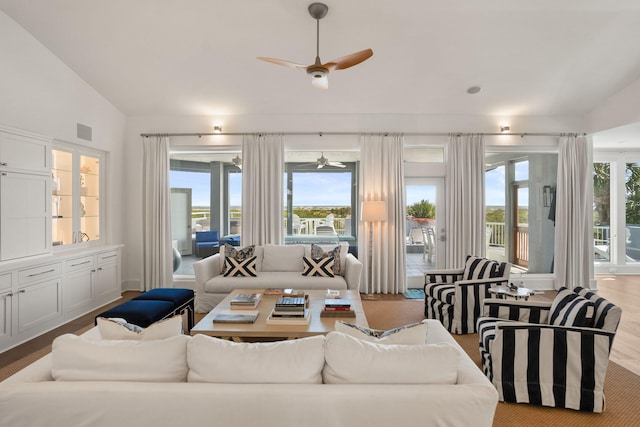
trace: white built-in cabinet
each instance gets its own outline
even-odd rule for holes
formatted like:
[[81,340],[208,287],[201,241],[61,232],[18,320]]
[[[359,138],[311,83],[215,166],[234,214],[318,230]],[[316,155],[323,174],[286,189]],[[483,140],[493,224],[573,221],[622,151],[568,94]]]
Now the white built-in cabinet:
[[0,352],[41,334],[121,297],[121,261],[120,246],[101,246],[103,247],[59,252],[32,262],[6,263],[0,264]]
[[120,273],[120,257],[119,250],[109,250],[91,254],[86,254],[65,260],[65,290],[64,299],[65,317],[72,318],[92,310],[96,307],[112,301],[121,296]]
[[51,178],[51,139],[27,133],[0,128],[0,261],[22,258],[51,252],[51,214],[50,210]]
[[121,245],[106,245],[103,237],[105,229],[104,201],[105,153],[82,146],[54,141],[50,138],[20,130],[0,126],[0,352],[48,331],[121,297]]
[[52,222],[52,242],[54,246],[66,246],[83,244],[88,245],[100,244],[104,224],[102,211],[104,207],[100,196],[103,194],[104,156],[102,152],[62,143],[55,141],[52,152],[52,187],[51,200]]

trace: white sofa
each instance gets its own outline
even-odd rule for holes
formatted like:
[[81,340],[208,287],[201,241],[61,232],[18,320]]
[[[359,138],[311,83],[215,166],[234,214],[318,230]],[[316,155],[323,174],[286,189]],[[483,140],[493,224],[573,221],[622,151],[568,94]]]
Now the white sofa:
[[[193,264],[195,275],[195,311],[199,313],[208,313],[234,289],[276,288],[283,289],[289,288],[310,290],[327,289],[344,289],[359,290],[363,266],[359,260],[348,252],[348,244],[340,244],[340,256],[341,274],[334,277],[303,276],[303,257],[311,256],[311,245],[296,244],[292,245],[269,245],[255,246],[257,277],[227,277],[222,274],[222,270],[225,257],[225,247],[221,246],[220,253],[203,259]],[[327,251],[333,249],[338,245],[318,245]]]
[[[199,335],[192,337],[184,336],[155,341],[135,352],[120,348],[94,348],[88,338],[101,339],[95,327],[82,337],[64,336],[54,346],[53,352],[0,383],[0,425],[16,427],[79,427],[211,425],[222,426],[386,426],[491,426],[498,399],[497,391],[439,322],[427,319],[427,346],[371,345],[336,331],[328,335],[273,343],[240,344]],[[160,362],[135,368],[136,358],[149,356],[159,354]],[[371,349],[376,352],[376,366],[370,366],[365,362]],[[374,384],[352,379],[359,375],[384,383]],[[156,382],[148,375],[156,369],[163,382]],[[167,357],[177,349],[185,353],[183,357]],[[169,345],[168,350],[159,352],[157,345]],[[180,379],[168,380],[166,374],[175,375]],[[127,380],[126,375],[132,375],[136,380]],[[270,352],[264,352],[266,346],[272,346]],[[121,363],[131,358],[131,365]],[[120,347],[123,341],[113,344]]]

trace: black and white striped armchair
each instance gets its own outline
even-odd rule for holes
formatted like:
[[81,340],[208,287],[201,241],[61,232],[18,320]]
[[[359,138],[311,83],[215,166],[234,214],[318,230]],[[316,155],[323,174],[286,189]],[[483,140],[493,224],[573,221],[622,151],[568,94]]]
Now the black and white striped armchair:
[[501,299],[485,299],[483,306],[483,317],[478,319],[479,345],[484,373],[497,389],[501,401],[567,408],[583,411],[600,412],[604,409],[604,383],[611,347],[621,316],[620,308],[589,290],[579,287],[572,290],[561,288],[553,302],[514,301]]
[[425,317],[439,320],[452,333],[461,334],[476,333],[476,322],[481,313],[483,299],[490,297],[489,288],[508,284],[511,264],[474,256],[467,256],[465,267],[460,269],[432,270],[425,273]]

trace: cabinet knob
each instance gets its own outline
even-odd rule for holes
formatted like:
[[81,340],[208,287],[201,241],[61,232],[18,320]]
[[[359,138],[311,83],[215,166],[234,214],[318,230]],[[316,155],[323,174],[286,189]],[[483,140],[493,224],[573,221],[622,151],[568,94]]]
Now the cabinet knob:
[[0,166],[8,166],[8,163],[6,162],[0,162]]

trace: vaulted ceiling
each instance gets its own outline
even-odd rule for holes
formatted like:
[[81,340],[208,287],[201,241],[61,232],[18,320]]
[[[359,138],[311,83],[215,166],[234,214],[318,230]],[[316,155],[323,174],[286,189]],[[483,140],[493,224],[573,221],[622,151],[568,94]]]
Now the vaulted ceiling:
[[[313,88],[306,73],[256,60],[259,55],[310,65],[315,59],[316,23],[306,10],[311,1],[291,0],[133,0],[0,0],[0,8],[126,115],[301,114],[469,114],[496,115],[584,115],[640,76],[640,55],[636,44],[640,37],[640,3],[636,0],[481,0],[418,0],[404,1],[372,0],[326,1],[330,11],[320,22],[320,57],[325,61],[367,48],[373,49],[373,57],[357,66],[330,74],[330,88],[324,91]],[[466,89],[479,85],[481,92],[470,96]]]

